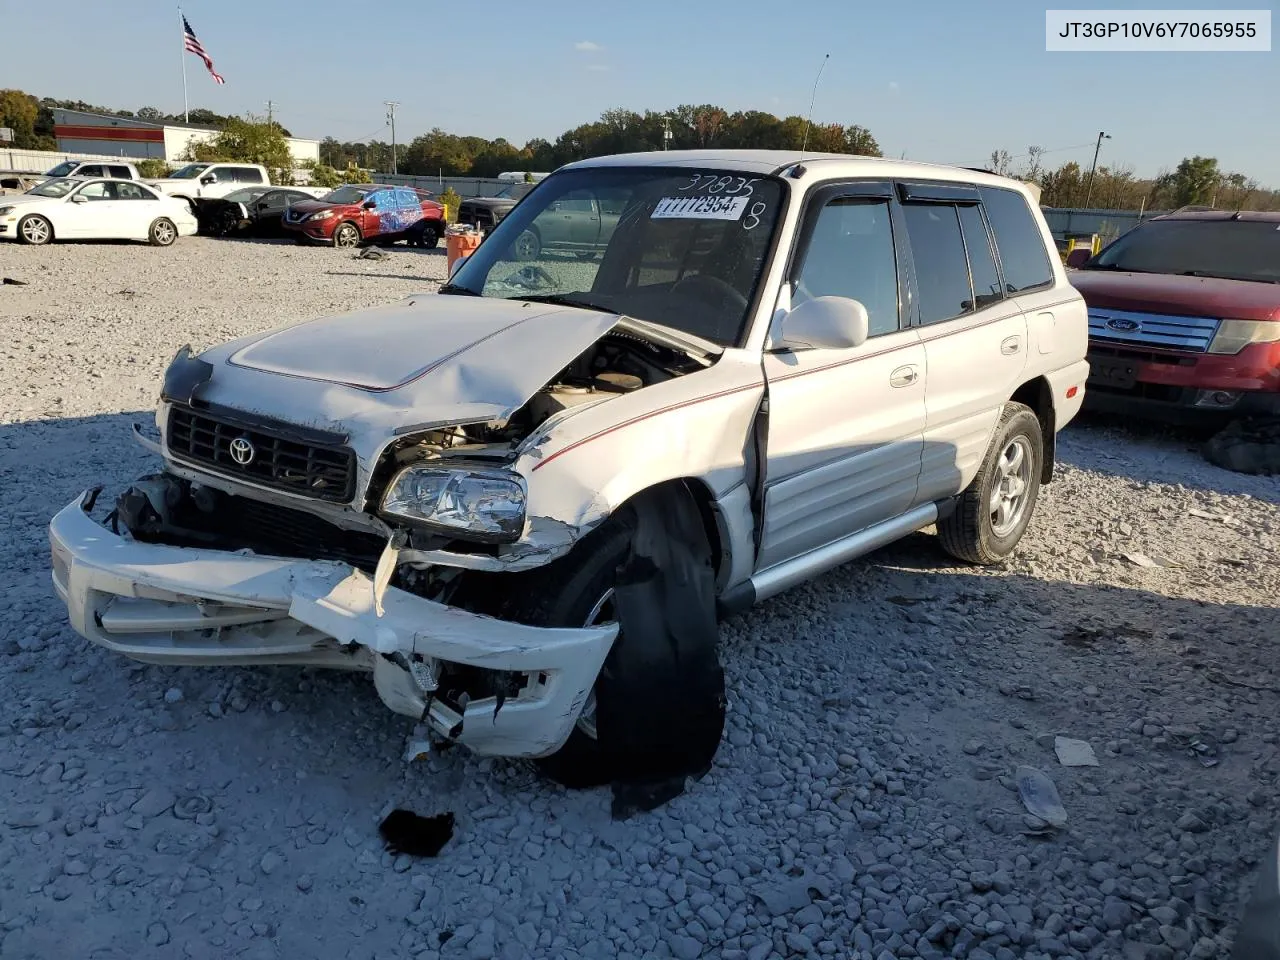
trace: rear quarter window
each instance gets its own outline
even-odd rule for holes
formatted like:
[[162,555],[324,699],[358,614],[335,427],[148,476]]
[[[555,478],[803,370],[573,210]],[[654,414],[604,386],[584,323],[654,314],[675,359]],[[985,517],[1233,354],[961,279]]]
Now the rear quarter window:
[[1016,294],[1049,286],[1053,283],[1054,275],[1040,228],[1025,198],[1019,193],[1012,190],[982,186],[979,190],[1000,258],[1008,294]]

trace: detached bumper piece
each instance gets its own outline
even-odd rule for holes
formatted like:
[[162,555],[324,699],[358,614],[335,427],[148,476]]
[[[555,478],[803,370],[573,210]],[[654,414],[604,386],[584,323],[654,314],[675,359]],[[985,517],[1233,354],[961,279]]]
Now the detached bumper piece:
[[[616,623],[579,629],[530,627],[463,611],[390,586],[381,596],[382,616],[375,609],[373,578],[361,570],[337,560],[296,559],[205,547],[143,542],[108,529],[88,515],[95,497],[88,492],[54,516],[49,528],[54,588],[67,606],[72,628],[93,642],[139,661],[161,664],[223,665],[294,664],[370,671],[383,702],[393,711],[427,722],[433,730],[487,756],[539,757],[555,752],[569,736],[617,633]],[[433,696],[442,669],[457,666],[516,675],[524,679],[514,696],[480,698],[458,705]]]

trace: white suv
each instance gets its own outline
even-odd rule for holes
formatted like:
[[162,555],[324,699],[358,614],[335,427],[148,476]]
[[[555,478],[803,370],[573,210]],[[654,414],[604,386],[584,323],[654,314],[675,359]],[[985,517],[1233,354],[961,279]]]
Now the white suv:
[[[107,529],[93,517],[97,493],[91,491],[51,521],[53,578],[77,631],[103,646],[147,662],[205,664],[297,663],[369,670],[386,705],[483,754],[539,757],[551,774],[571,784],[607,780],[622,772],[678,773],[709,764],[720,738],[725,708],[716,616],[744,609],[824,570],[933,524],[945,549],[968,562],[997,563],[1015,548],[1053,471],[1055,433],[1078,413],[1087,374],[1085,305],[1067,280],[1043,219],[1019,182],[957,168],[835,155],[700,151],[614,156],[568,165],[539,184],[435,293],[251,336],[195,356],[183,347],[166,373],[157,418],[159,442],[138,434],[165,465],[117,497]],[[517,240],[562,229],[562,203],[584,199],[618,217],[606,239],[526,259]]]

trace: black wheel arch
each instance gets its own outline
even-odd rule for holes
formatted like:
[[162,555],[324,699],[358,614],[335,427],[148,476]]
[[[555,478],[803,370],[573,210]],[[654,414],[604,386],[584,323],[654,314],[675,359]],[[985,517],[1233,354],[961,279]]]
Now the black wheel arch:
[[1022,403],[1034,411],[1040,422],[1043,442],[1043,458],[1040,481],[1043,486],[1052,482],[1056,455],[1056,414],[1052,388],[1046,377],[1038,376],[1021,384],[1009,399],[1014,402]]

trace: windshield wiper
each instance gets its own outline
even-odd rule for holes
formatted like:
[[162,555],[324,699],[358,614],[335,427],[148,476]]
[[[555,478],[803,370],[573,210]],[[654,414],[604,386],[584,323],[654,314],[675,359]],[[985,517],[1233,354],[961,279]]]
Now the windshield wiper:
[[447,294],[471,296],[476,297],[481,296],[481,294],[460,285],[450,283],[442,286],[437,290],[437,294]]
[[613,314],[617,312],[611,308],[567,294],[530,294],[512,296],[505,299],[527,302],[542,303],[569,306]]
[[1194,277],[1224,279],[1236,281],[1268,283],[1280,283],[1280,278],[1274,279],[1242,275],[1231,275],[1199,270],[1182,271],[1180,275]]

